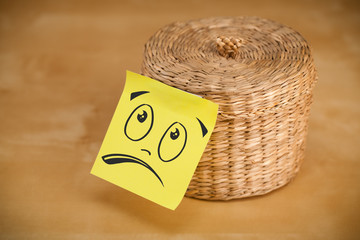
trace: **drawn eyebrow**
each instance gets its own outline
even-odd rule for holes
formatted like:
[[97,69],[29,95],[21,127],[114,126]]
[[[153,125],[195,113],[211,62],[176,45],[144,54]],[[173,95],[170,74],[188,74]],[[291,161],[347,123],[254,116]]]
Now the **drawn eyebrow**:
[[130,97],[130,101],[139,96],[150,92],[148,91],[139,91],[131,93]]
[[203,125],[202,121],[197,118],[196,118],[198,121],[201,127],[203,138],[208,132],[208,131],[204,124]]

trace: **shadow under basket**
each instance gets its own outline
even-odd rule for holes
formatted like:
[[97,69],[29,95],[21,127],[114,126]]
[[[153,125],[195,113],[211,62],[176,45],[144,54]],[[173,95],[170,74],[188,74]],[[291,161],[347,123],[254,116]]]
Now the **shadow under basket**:
[[183,22],[177,22],[164,27],[155,33],[145,45],[142,74],[172,86],[200,96],[219,104],[219,110],[216,125],[209,142],[194,174],[186,193],[188,197],[211,200],[227,200],[265,194],[286,184],[296,175],[303,161],[309,114],[313,90],[317,77],[309,45],[299,33],[290,28],[275,22],[255,17],[220,17]]

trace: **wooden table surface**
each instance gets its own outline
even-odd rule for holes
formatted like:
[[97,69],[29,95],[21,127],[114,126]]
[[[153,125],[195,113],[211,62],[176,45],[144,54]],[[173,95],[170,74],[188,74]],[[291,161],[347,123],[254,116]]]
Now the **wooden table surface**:
[[[267,1],[263,0],[243,1],[154,1],[136,0],[126,1],[0,1],[0,206],[0,239],[215,239],[360,239],[360,230],[360,63],[360,10],[357,1]],[[173,21],[215,16],[231,16],[254,15],[276,20],[297,30],[311,43],[319,75],[311,116],[305,161],[297,177],[287,186],[265,196],[225,202],[213,202],[184,198],[176,211],[168,210],[93,176],[89,173],[122,90],[126,69],[139,73],[144,43],[157,29]]]

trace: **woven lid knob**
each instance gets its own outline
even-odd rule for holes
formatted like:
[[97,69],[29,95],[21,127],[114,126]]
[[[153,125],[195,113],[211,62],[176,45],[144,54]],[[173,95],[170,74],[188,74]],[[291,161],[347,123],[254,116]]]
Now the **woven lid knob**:
[[228,58],[236,58],[234,57],[238,54],[238,50],[242,44],[242,40],[231,37],[220,36],[216,38],[217,49],[218,51],[221,56]]

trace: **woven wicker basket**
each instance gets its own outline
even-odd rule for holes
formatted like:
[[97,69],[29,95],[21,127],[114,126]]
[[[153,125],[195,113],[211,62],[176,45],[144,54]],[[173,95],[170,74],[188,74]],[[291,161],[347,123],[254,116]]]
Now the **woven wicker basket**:
[[216,126],[187,191],[186,196],[211,200],[226,200],[264,194],[285,185],[296,175],[303,160],[308,118],[314,85],[317,78],[309,46],[302,36],[294,30],[275,22],[255,17],[237,17],[233,18],[213,18],[184,22],[179,22],[166,26],[155,33],[146,44],[142,69],[142,74],[183,90],[202,96],[219,104],[219,111]]

